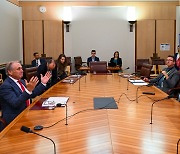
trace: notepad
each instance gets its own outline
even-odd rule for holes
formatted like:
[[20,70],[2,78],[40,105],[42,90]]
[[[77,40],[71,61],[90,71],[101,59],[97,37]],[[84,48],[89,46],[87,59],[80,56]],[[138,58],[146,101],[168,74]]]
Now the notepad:
[[144,82],[140,82],[142,83],[133,83],[133,85],[140,85],[140,86],[144,85],[148,85],[148,83]]
[[61,104],[61,106],[65,106],[69,98],[70,97],[50,97],[42,103],[42,107],[56,106],[57,104]]
[[133,83],[144,83],[146,82],[140,79],[138,80],[133,79],[129,79],[130,82]]

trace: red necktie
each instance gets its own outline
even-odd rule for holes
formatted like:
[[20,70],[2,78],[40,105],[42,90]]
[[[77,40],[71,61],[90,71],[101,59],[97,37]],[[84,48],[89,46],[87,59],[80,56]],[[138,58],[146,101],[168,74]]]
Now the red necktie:
[[180,68],[180,56],[176,61],[176,65]]
[[[22,91],[23,93],[25,90],[25,89],[21,81],[20,80],[16,81],[19,83]],[[28,100],[30,99],[26,100],[26,105],[29,106],[30,104],[30,100]]]

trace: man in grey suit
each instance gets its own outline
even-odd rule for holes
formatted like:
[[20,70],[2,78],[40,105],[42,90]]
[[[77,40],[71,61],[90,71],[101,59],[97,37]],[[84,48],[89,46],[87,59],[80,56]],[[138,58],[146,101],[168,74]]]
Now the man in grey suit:
[[161,74],[158,75],[157,78],[151,79],[149,80],[148,78],[144,78],[144,81],[149,82],[156,85],[156,86],[162,90],[167,93],[169,89],[174,88],[177,84],[179,82],[180,76],[178,71],[176,70],[175,65],[175,61],[174,56],[169,55],[166,60],[166,62],[167,68],[164,69]]
[[0,100],[2,111],[2,117],[5,121],[7,125],[29,105],[30,101],[30,99],[40,94],[45,90],[46,84],[49,80],[51,78],[51,74],[52,73],[48,72],[43,76],[41,74],[41,82],[36,88],[36,86],[38,82],[38,78],[36,77],[32,77],[28,83],[25,79],[25,81],[21,79],[23,76],[23,70],[21,64],[18,62],[14,61],[9,63],[6,65],[6,73],[8,76],[0,87]]

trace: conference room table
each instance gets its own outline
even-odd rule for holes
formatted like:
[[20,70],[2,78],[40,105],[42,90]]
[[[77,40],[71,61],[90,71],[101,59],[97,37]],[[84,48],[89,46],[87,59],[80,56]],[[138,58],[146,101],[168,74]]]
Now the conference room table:
[[[127,78],[123,78],[117,74],[105,75],[99,75],[87,74],[87,76],[78,77],[78,80],[72,84],[68,83],[59,82],[45,92],[40,96],[36,97],[31,105],[26,109],[9,125],[0,133],[0,154],[19,154],[23,153],[34,154],[53,154],[53,145],[51,141],[32,133],[26,133],[20,130],[22,126],[28,127],[33,131],[49,138],[53,140],[56,146],[56,153],[59,154],[121,154],[176,154],[176,144],[180,136],[180,103],[174,99],[165,99],[167,95],[155,87],[140,86],[136,86],[128,82]],[[54,109],[33,109],[38,103],[52,96],[63,97],[70,97],[67,103],[67,107],[57,107]],[[113,97],[119,109],[94,109],[93,98]],[[163,99],[154,104],[152,120],[153,124],[150,124],[151,106],[152,102]],[[40,125],[44,127],[44,129],[37,131],[33,130],[35,125]],[[141,93],[144,92],[154,92],[156,95],[146,95]],[[66,112],[68,117],[66,122]]]

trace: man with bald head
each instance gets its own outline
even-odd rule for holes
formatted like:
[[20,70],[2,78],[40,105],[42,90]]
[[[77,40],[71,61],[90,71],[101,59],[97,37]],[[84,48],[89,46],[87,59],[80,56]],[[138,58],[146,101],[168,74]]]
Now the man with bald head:
[[7,125],[28,106],[30,105],[30,99],[40,94],[44,91],[46,87],[46,83],[48,82],[51,77],[51,73],[47,72],[43,77],[41,74],[41,84],[39,84],[36,88],[36,86],[39,81],[37,77],[32,77],[28,83],[25,79],[25,81],[21,79],[23,76],[23,71],[22,67],[20,63],[16,61],[11,61],[13,62],[9,62],[6,66],[6,72],[7,76],[8,76],[0,87],[0,100],[2,111],[2,117],[5,121]]

